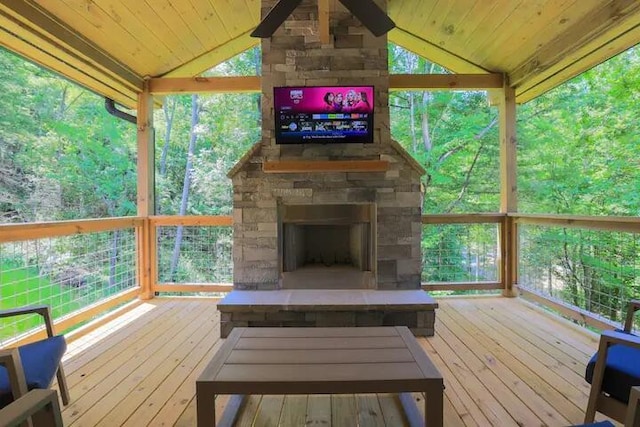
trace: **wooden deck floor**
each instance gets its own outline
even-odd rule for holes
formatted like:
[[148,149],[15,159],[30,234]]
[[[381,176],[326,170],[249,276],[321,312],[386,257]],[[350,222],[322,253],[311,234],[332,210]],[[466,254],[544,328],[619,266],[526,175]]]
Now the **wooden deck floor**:
[[[421,345],[441,371],[445,381],[445,426],[452,426],[564,426],[581,422],[587,402],[589,387],[583,379],[584,365],[597,346],[598,337],[541,311],[518,299],[480,297],[439,299],[435,337],[420,340]],[[195,426],[195,379],[222,342],[219,337],[219,315],[212,300],[154,299],[81,338],[70,343],[64,363],[71,392],[72,403],[62,411],[65,426],[130,426],[160,425]],[[333,395],[329,396],[251,396],[236,425],[247,426],[303,425],[342,426],[397,426],[405,423],[394,395]],[[219,411],[226,402],[220,398],[216,405]]]

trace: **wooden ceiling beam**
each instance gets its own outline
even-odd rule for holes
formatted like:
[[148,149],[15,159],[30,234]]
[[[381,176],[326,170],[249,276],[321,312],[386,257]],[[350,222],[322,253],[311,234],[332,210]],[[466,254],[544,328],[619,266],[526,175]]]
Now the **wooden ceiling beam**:
[[566,66],[545,79],[532,79],[516,89],[516,98],[518,103],[523,103],[542,95],[574,77],[592,68],[635,45],[640,38],[640,26],[639,26],[628,32],[609,43],[601,46],[584,57],[581,61],[572,63]]
[[20,32],[30,33],[38,39],[49,44],[49,48],[54,49],[51,53],[55,55],[56,51],[75,57],[77,61],[85,64],[103,73],[109,74],[114,78],[138,91],[142,90],[143,84],[143,79],[127,67],[106,54],[79,34],[71,30],[48,14],[34,2],[30,1],[0,0],[0,11],[5,19],[14,20],[21,27]]
[[397,27],[388,33],[388,40],[409,50],[433,62],[442,66],[455,73],[490,73],[491,70],[486,69],[442,48],[436,44],[430,42],[400,28]]
[[257,92],[261,92],[261,82],[259,76],[243,76],[239,77],[204,77],[182,78],[150,78],[149,85],[150,92],[155,95],[162,94],[199,93],[222,93]]
[[502,74],[496,73],[490,74],[393,74],[389,76],[389,82],[390,90],[477,90],[502,89],[504,79]]
[[[153,78],[149,80],[149,89],[152,94],[157,95],[199,93],[230,93],[251,92],[256,93],[261,91],[261,81],[259,76],[238,76],[236,77],[203,77],[181,78]],[[421,75],[393,74],[389,76],[390,90],[480,90],[501,89],[503,85],[503,74],[435,74]]]
[[61,75],[84,87],[108,97],[120,104],[129,108],[135,108],[137,100],[136,91],[113,80],[109,75],[105,75],[102,71],[93,69],[89,70],[84,69],[71,59],[62,61],[59,56],[52,55],[52,50],[47,44],[43,43],[36,45],[17,35],[8,28],[7,22],[2,20],[2,15],[0,11],[0,45],[32,62]]
[[600,7],[596,8],[562,32],[559,36],[539,49],[511,72],[509,74],[511,82],[516,88],[518,101],[523,102],[537,96],[618,53],[634,45],[638,39],[638,26],[640,26],[640,3],[636,0],[610,0],[602,2]]

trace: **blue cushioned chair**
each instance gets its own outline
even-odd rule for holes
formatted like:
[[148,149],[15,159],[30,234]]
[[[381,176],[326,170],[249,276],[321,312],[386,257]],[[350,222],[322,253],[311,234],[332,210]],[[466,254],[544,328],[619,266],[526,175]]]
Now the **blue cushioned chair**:
[[48,389],[51,385],[56,375],[61,395],[64,406],[69,403],[69,395],[61,361],[63,355],[66,349],[66,342],[63,336],[54,335],[51,313],[48,306],[42,305],[0,311],[0,318],[5,317],[29,314],[38,314],[42,316],[45,322],[47,338],[15,348],[0,350],[0,409],[27,394],[28,390],[39,389]]
[[591,390],[585,418],[585,423],[593,422],[596,411],[604,414],[620,422],[624,422],[627,413],[632,387],[640,385],[640,337],[632,334],[633,320],[635,312],[640,309],[640,300],[630,301],[625,323],[624,330],[604,331],[601,335],[598,352],[592,357],[587,366],[585,378],[591,385]]

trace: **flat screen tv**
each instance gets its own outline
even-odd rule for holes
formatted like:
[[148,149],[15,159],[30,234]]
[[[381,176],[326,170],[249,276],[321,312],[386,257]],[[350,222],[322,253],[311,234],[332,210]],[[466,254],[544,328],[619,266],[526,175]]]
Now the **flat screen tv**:
[[374,86],[306,86],[304,87],[274,87],[275,136],[277,144],[298,144],[315,143],[322,144],[345,143],[373,143],[373,120]]

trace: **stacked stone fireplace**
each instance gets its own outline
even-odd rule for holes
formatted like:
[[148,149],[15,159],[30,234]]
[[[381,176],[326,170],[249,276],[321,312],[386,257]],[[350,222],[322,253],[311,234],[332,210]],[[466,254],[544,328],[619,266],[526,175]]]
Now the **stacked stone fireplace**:
[[[330,17],[331,44],[322,46],[319,37],[316,0],[304,0],[271,38],[262,40],[262,138],[230,172],[234,190],[234,289],[248,290],[353,288],[370,289],[419,289],[421,266],[421,207],[420,178],[424,171],[390,136],[388,98],[387,38],[374,36],[337,1]],[[274,134],[273,86],[358,85],[374,85],[374,144],[342,144],[276,145]],[[382,160],[388,162],[388,169],[380,172],[335,172],[330,170],[305,173],[265,173],[265,162],[284,161]],[[263,16],[275,4],[275,0],[262,0]],[[379,5],[386,10],[386,2],[380,0]]]
[[[415,290],[421,289],[421,204],[420,179],[425,170],[390,137],[388,95],[387,38],[374,36],[337,1],[330,15],[331,44],[323,45],[319,37],[316,0],[304,0],[271,38],[262,40],[262,139],[252,147],[229,173],[233,183],[234,211],[234,291],[299,290]],[[276,145],[274,132],[273,86],[320,86],[374,85],[374,142],[369,144],[312,144]],[[349,171],[331,167],[333,161],[369,160],[388,165],[382,171]],[[264,165],[284,161],[294,164],[326,165],[308,172],[274,172]],[[409,326],[425,328],[417,319],[420,309],[415,308]],[[276,0],[262,0],[262,17],[272,8]],[[237,315],[235,325],[259,325]],[[270,320],[263,325],[286,325],[267,315]],[[256,319],[256,305],[251,305],[250,319]],[[404,319],[398,324],[406,324],[407,313],[393,317]],[[377,2],[386,11],[386,0]],[[231,321],[230,313],[222,322]],[[389,317],[381,311],[380,319]],[[431,315],[436,304],[432,299]],[[310,319],[303,314],[300,319]]]

